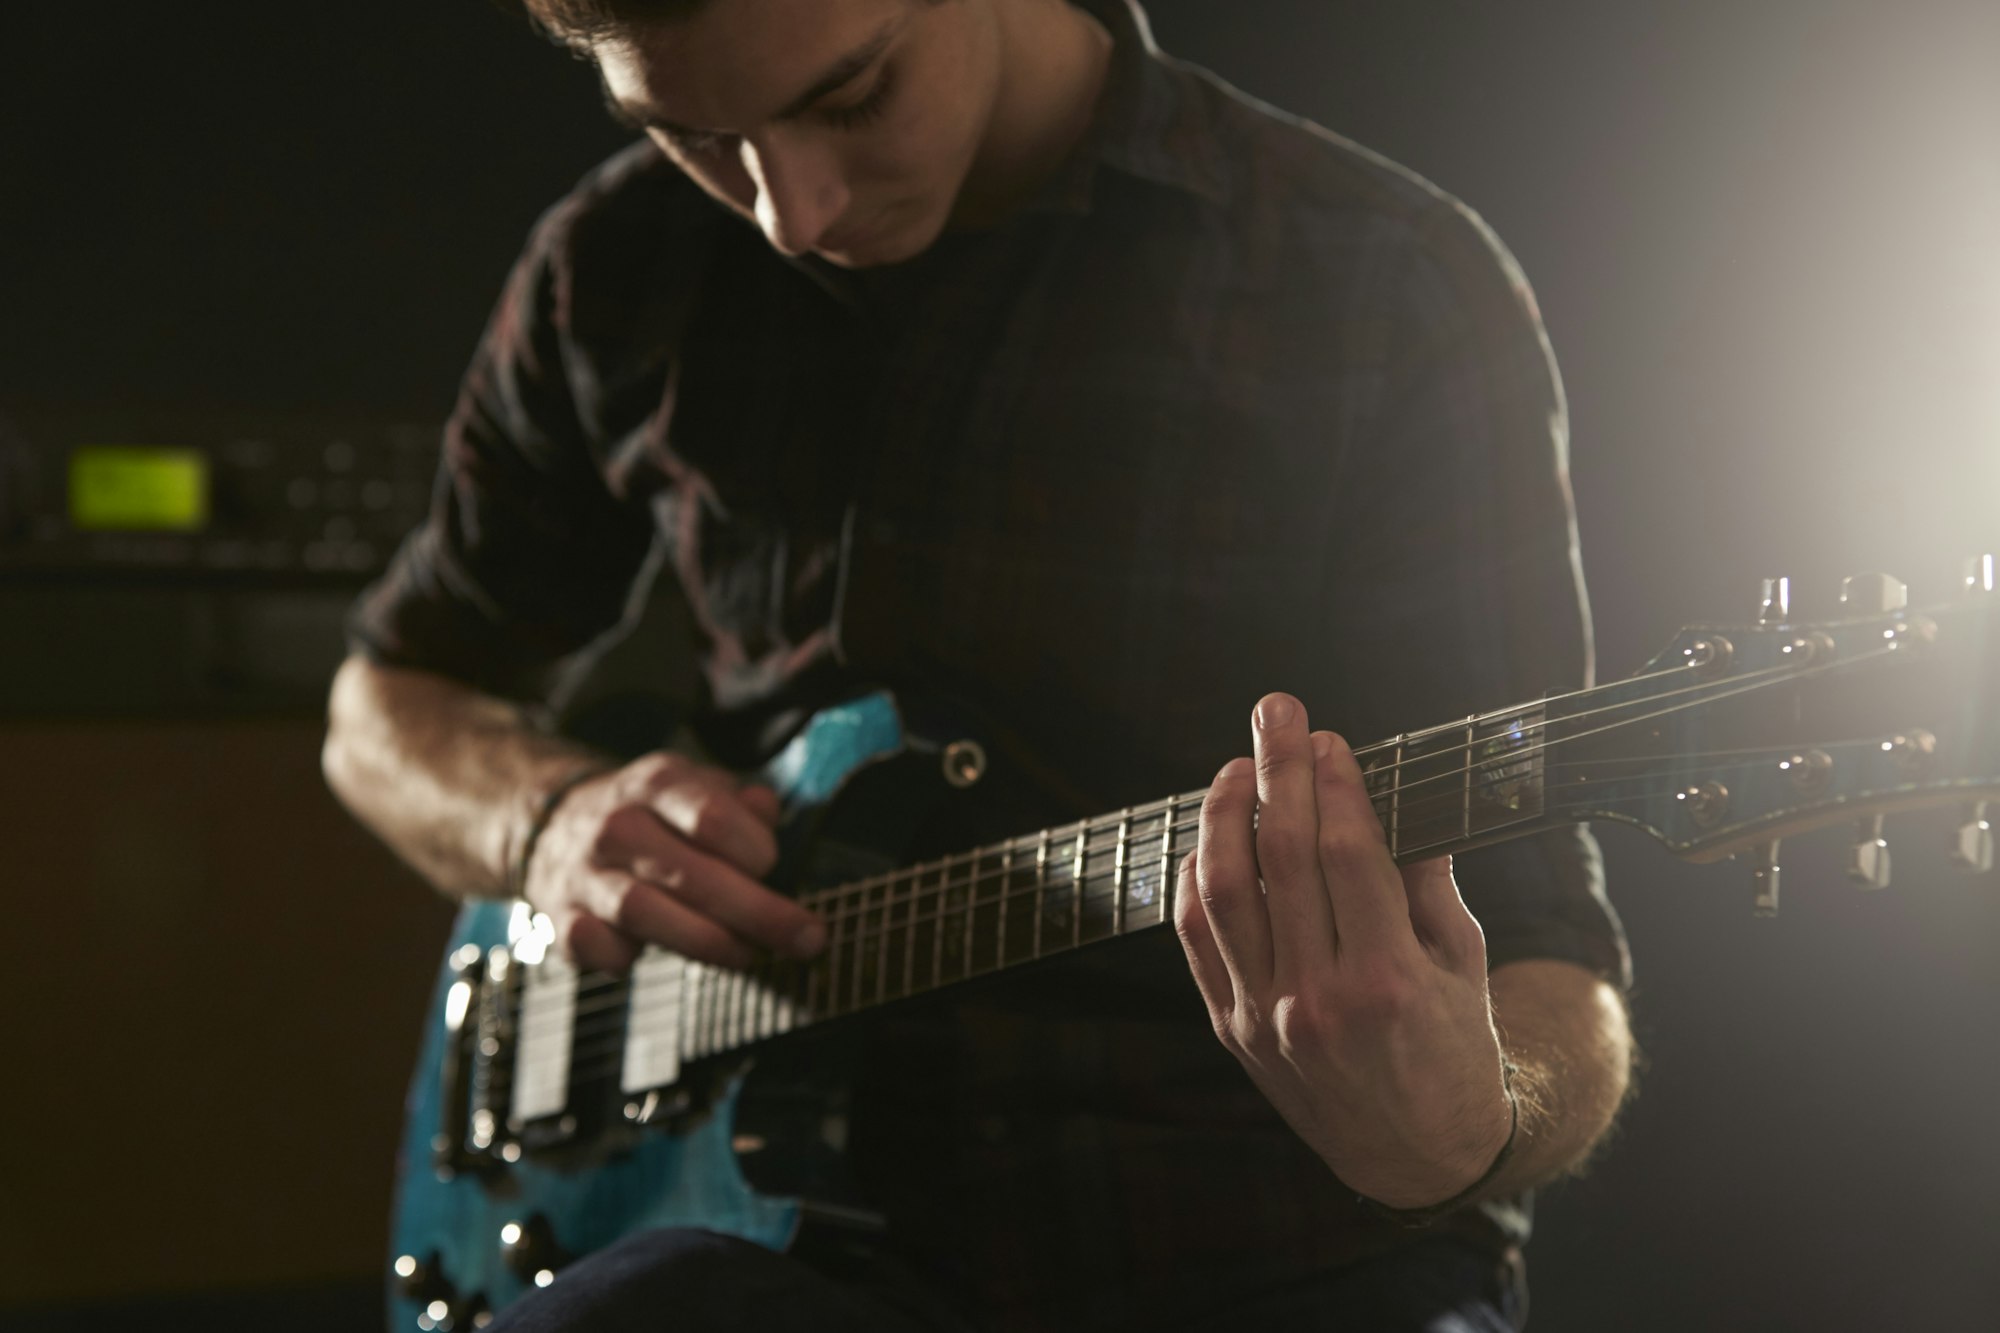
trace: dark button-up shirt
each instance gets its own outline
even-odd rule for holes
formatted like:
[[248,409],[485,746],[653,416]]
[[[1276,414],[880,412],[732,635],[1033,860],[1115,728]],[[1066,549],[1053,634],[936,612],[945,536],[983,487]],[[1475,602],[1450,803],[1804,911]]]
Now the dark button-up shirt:
[[[991,231],[951,234],[910,264],[858,274],[779,256],[644,143],[614,157],[541,221],[505,290],[448,426],[434,510],[353,617],[356,644],[378,660],[441,671],[509,697],[532,698],[621,624],[656,559],[696,629],[705,737],[724,757],[750,763],[809,708],[861,682],[927,680],[1003,719],[1086,815],[1200,785],[1248,743],[1249,705],[1273,688],[1298,694],[1314,719],[1359,743],[1586,683],[1591,659],[1565,464],[1567,418],[1549,347],[1517,266],[1475,214],[1425,181],[1350,142],[1261,106],[1153,48],[1136,6],[1093,0],[1117,45],[1090,135],[1034,204]],[[950,1263],[998,1309],[1141,1315],[1296,1276],[1396,1241],[1279,1121],[1209,1032],[1170,934],[1161,932],[1150,1002],[1026,1015],[982,1004],[921,1032],[886,1035],[874,1066],[891,1071],[856,1151],[907,1245]],[[1588,833],[1573,829],[1463,856],[1458,875],[1496,966],[1523,958],[1569,959],[1623,985],[1627,958]],[[1497,1204],[1443,1224],[1496,1248],[1524,1238],[1524,1214]],[[900,1055],[924,1074],[896,1087]]]

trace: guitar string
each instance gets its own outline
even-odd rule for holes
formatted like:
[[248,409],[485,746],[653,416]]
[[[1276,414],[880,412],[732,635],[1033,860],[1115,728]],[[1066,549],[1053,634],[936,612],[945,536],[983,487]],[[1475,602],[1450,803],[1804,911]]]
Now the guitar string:
[[[951,915],[1012,908],[1020,899],[1053,899],[1055,928],[1067,933],[1066,917],[1078,882],[1086,902],[1104,893],[1100,887],[1122,872],[1142,880],[1165,868],[1165,859],[1158,854],[1161,842],[1198,831],[1199,817],[1167,824],[1162,810],[1137,818],[1125,843],[1127,863],[1086,869],[1079,882],[1072,868],[1073,856],[1067,854],[1039,868],[1031,861],[989,868],[960,883],[908,884],[909,892],[868,899],[828,919],[841,924],[875,917],[883,930],[914,929]],[[1590,760],[1557,761],[1543,766],[1543,772],[1573,767],[1679,763],[1691,774],[1704,764],[1741,755],[1769,756],[1769,746],[1742,749]],[[606,1008],[625,1005],[632,998],[623,988],[626,978],[597,973],[604,981],[578,987],[572,1017],[581,1018]],[[632,987],[680,986],[682,972],[653,976],[631,982]],[[782,963],[801,968],[821,960],[762,960],[744,973],[753,977]],[[1379,817],[1410,812],[1394,808],[1390,791],[1372,796]],[[722,972],[736,970],[674,954],[657,952],[642,958],[674,957],[691,966]],[[1088,849],[1085,858],[1114,856],[1117,846]],[[856,944],[857,936],[848,935],[829,943],[828,950]],[[1454,818],[1460,808],[1456,794],[1448,804]],[[562,1023],[560,1016],[552,1011],[546,1015],[549,1025]],[[1003,887],[989,897],[984,890],[997,883]],[[879,930],[865,932],[861,939],[874,939]],[[1572,790],[1571,784],[1544,790]],[[935,904],[935,912],[917,905]],[[962,895],[960,901],[939,901]],[[1047,876],[1052,866],[1058,877]],[[1035,882],[1018,883],[1025,876]]]
[[[682,993],[677,1004],[641,1010],[635,1006],[635,1019],[577,1027],[567,1060],[579,1080],[590,1072],[585,1064],[608,1054],[619,1055],[622,1068],[622,1047],[633,1039],[683,1032],[692,1037],[692,1048],[678,1053],[683,1061],[707,1058],[777,1034],[752,1012],[789,1004],[795,1013],[790,1031],[1035,960],[1004,955],[1004,940],[987,942],[996,945],[990,965],[974,961],[951,974],[933,974],[926,981],[906,968],[899,993],[890,993],[889,980],[896,974],[877,965],[866,971],[868,948],[905,927],[899,921],[841,943],[855,946],[852,961],[857,969],[852,996],[830,996],[831,1006],[815,1012],[809,996],[795,996],[758,974],[709,967],[703,975],[722,979],[691,996]],[[1094,943],[1166,924],[1167,902],[1163,899],[1126,919],[1122,932],[1095,934],[1083,943]],[[1656,800],[1652,793],[1608,798],[1609,805]],[[1763,766],[1757,761],[1747,761],[1719,770],[1727,773]],[[564,1063],[564,1052],[550,1052],[545,1067]],[[1052,953],[1063,953],[1079,946],[1066,939]],[[1146,866],[1158,870],[1166,861],[1155,855]],[[875,993],[863,996],[860,987],[871,980]],[[1711,767],[1688,767],[1687,773],[1719,771]],[[1573,783],[1560,789],[1574,789],[1593,784]],[[597,1040],[607,1035],[615,1039],[608,1044]]]
[[[676,1003],[684,1001],[689,981],[684,968],[692,963],[725,980],[708,991],[747,986],[770,991],[795,1006],[810,1006],[822,983],[810,970],[838,956],[856,969],[851,979],[830,975],[823,980],[828,991],[853,989],[849,999],[831,993],[827,999],[850,1010],[865,1003],[860,997],[872,954],[881,954],[893,933],[902,932],[905,938],[904,978],[919,975],[913,953],[916,930],[949,917],[966,921],[968,930],[976,928],[977,913],[988,912],[997,931],[1006,906],[1020,898],[1056,899],[1051,912],[1030,940],[1037,948],[1025,962],[1039,956],[1050,925],[1069,938],[1051,941],[1049,952],[1060,952],[1075,946],[1087,908],[1096,907],[1101,918],[1107,897],[1114,916],[1119,898],[1130,893],[1114,883],[1122,868],[1114,865],[1086,871],[1080,880],[1072,876],[1062,880],[1004,888],[990,897],[981,894],[981,886],[1035,872],[1029,867],[999,867],[960,886],[945,886],[927,894],[913,886],[911,894],[864,902],[836,918],[836,924],[860,924],[859,931],[840,934],[817,964],[784,959],[743,972],[684,960],[683,970],[669,977],[649,981],[656,992],[662,985],[682,993],[673,997]],[[1197,830],[1198,821],[1148,826],[1134,845],[1143,849],[1137,859],[1128,859],[1122,870],[1128,879],[1158,876],[1154,891],[1164,903],[1167,861],[1172,858],[1159,854],[1160,843]],[[580,1019],[608,1008],[640,1004],[638,997],[621,991],[591,1004],[545,1010],[539,1030],[575,1025],[578,1040],[590,1034]],[[1757,761],[1731,766],[1730,771],[1759,767],[1768,761],[1769,750],[1759,748],[1661,757],[1676,759],[1689,777],[1715,770],[1710,760],[1744,754],[1758,755]],[[936,899],[962,890],[966,896],[958,902],[937,902],[934,912],[916,909],[920,895]],[[872,963],[879,998],[892,972],[880,956]],[[1462,833],[1410,848],[1411,855],[1462,840]],[[1544,794],[1560,794],[1588,783],[1545,785]],[[944,940],[934,940],[932,968],[940,971]],[[1487,831],[1514,827],[1541,817],[1533,816],[1490,826]],[[800,971],[802,975],[786,983],[774,974],[781,967]],[[994,967],[1009,965],[1005,935],[997,944],[1002,953]],[[1654,799],[1652,794],[1644,793],[1629,797],[1605,799],[1611,802]],[[1149,912],[1151,900],[1137,903],[1127,911]],[[949,936],[955,960],[960,947],[955,929]],[[1559,762],[1547,768],[1574,767],[1574,762]],[[728,1006],[740,1003],[726,995],[719,996]],[[1628,764],[1644,761],[1629,757],[1618,762]],[[1105,881],[1104,887],[1094,887],[1093,881]],[[1072,908],[1081,910],[1072,918]]]
[[[1184,802],[1193,803],[1206,796],[1206,788],[1179,796],[1160,799],[1123,811],[1055,827],[1045,831],[799,895],[801,905],[814,907],[860,893],[864,901],[859,910],[868,910],[865,899],[878,889],[892,889],[898,880],[916,883],[930,873],[948,879],[951,872],[985,858],[1032,851],[1045,844],[1050,850],[1061,849],[1068,858],[1077,840],[1116,833],[1120,821],[1147,820]],[[1556,722],[1568,724],[1624,709],[1645,706],[1699,691],[1732,688],[1692,703],[1703,704],[1770,683],[1764,677],[1789,673],[1795,680],[1835,667],[1851,666],[1895,651],[1894,644],[1863,655],[1806,668],[1783,664],[1753,673],[1617,702],[1556,719],[1543,718],[1516,728],[1518,734],[1541,730]],[[1419,788],[1460,778],[1470,772],[1527,760],[1555,746],[1659,716],[1665,712],[1625,720],[1589,731],[1512,749],[1421,778],[1395,783],[1383,792],[1371,793],[1371,800],[1398,799]],[[1483,719],[1512,718],[1526,709],[1509,709],[1375,743],[1355,750],[1356,759],[1376,756],[1426,736],[1459,733]],[[1390,773],[1410,764],[1442,760],[1492,745],[1497,737],[1488,737],[1405,758]],[[1453,789],[1401,805],[1401,814],[1419,819],[1422,801],[1456,809],[1466,792],[1466,783],[1454,783]],[[1684,666],[1552,698],[1574,697],[1699,669]],[[619,984],[619,976],[593,970],[582,990],[600,989]],[[1516,780],[1504,775],[1484,781],[1477,791]],[[1115,849],[1086,847],[1084,855],[1108,854]]]
[[[793,1001],[794,1021],[785,1029],[766,1029],[746,1009],[762,1010],[789,998],[760,986],[752,975],[715,970],[714,976],[734,978],[739,990],[716,988],[683,1004],[671,1019],[595,1029],[587,1040],[580,1034],[566,1061],[562,1052],[551,1052],[543,1071],[568,1063],[568,1072],[556,1074],[568,1085],[607,1078],[624,1070],[629,1042],[677,1034],[692,1047],[675,1053],[681,1066],[724,1056],[779,1035],[863,1012],[883,1004],[991,974],[1013,963],[997,963],[939,979],[897,995],[879,993],[823,1012],[813,1012],[804,1003]],[[1126,925],[1126,933],[1166,926],[1163,903],[1160,916]],[[1121,934],[1100,936],[1087,944],[1125,937]],[[634,1095],[648,1088],[621,1089],[622,1095]],[[1651,799],[1636,795],[1623,800]]]
[[[1371,801],[1396,800],[1398,817],[1417,823],[1458,809],[1467,795],[1519,780],[1517,775],[1503,773],[1483,781],[1477,788],[1455,782],[1451,790],[1404,803],[1401,798],[1418,787],[1459,778],[1480,769],[1507,768],[1562,745],[1696,706],[1700,706],[1776,683],[1763,678],[1784,673],[1797,680],[1839,667],[1848,667],[1896,652],[1894,642],[1863,655],[1802,668],[1788,665],[1619,703],[1557,719],[1547,719],[1519,728],[1524,731],[1546,726],[1552,721],[1567,723],[1627,708],[1640,707],[1706,689],[1711,696],[1584,731],[1501,752],[1474,763],[1371,793]],[[1064,864],[1074,860],[1073,848],[1080,837],[1085,841],[1084,856],[1115,854],[1116,846],[1088,847],[1090,834],[1116,834],[1121,823],[1148,821],[1185,801],[1191,804],[1206,794],[1205,790],[1147,803],[1119,813],[1057,827],[1037,835],[980,848],[800,896],[801,905],[827,904],[859,894],[859,902],[825,914],[830,924],[881,908],[871,900],[877,890],[889,890],[888,901],[894,901],[897,882],[907,882],[914,893],[923,891],[920,880],[935,872],[941,881],[929,891],[946,892],[958,887],[948,883],[951,870],[977,865],[978,860],[1034,851],[1045,842],[1049,850],[1062,850]],[[580,975],[579,996],[620,985],[621,976],[594,970]],[[1414,757],[1417,761],[1438,759],[1479,748],[1469,743]],[[1007,872],[996,867],[968,883],[970,888]],[[1394,747],[1396,740],[1364,747],[1377,753]],[[1165,833],[1164,826],[1142,830],[1148,838]],[[1692,669],[1678,666],[1644,680]],[[1467,724],[1460,723],[1433,730],[1435,735]],[[1426,802],[1439,814],[1424,813]],[[1564,766],[1545,762],[1544,768]]]
[[[845,1012],[851,1012],[872,1002],[861,1001],[860,992],[865,975],[867,945],[879,941],[885,944],[888,933],[895,930],[909,930],[912,922],[907,918],[900,922],[888,922],[880,924],[878,929],[872,931],[864,929],[853,936],[836,942],[830,949],[852,949],[853,962],[856,972],[853,982],[853,999],[848,1002]],[[696,994],[696,1003],[705,997],[712,1002],[720,1000],[727,1012],[715,1014],[716,1021],[727,1024],[740,1024],[744,1016],[740,1013],[742,997],[728,992],[755,987],[761,990],[769,990],[767,983],[755,973],[745,973],[716,968],[715,975],[727,977],[720,993],[713,988],[706,997]],[[1586,732],[1563,737],[1542,744],[1539,749],[1546,750],[1556,745],[1581,739],[1620,727],[1632,725],[1672,712],[1706,703],[1764,687],[1768,683],[1745,678],[1737,678],[1738,681],[1746,681],[1727,690],[1718,692],[1714,698],[1686,703],[1650,714],[1628,719]],[[888,910],[887,904],[868,904],[865,900],[857,911],[844,914],[847,920],[855,920],[874,914],[880,919],[882,914]],[[596,1032],[586,1033],[579,1024],[573,1034],[571,1058],[575,1059],[583,1041],[594,1036]],[[574,1020],[574,1011],[563,1005],[548,1017],[553,1021],[568,1025]],[[1895,645],[1891,644],[1857,659],[1851,659],[1837,665],[1849,665],[1894,651]],[[1432,844],[1421,844],[1411,850],[1412,854],[1419,853],[1433,846],[1445,846],[1460,840],[1460,836],[1454,836]],[[1164,867],[1165,857],[1154,858],[1149,856],[1139,869],[1160,869]],[[1079,897],[1088,892],[1087,873],[1084,882],[1072,881],[1067,886]],[[1534,817],[1493,826],[1486,831],[1494,831],[1532,821]],[[1563,791],[1582,784],[1570,784],[1545,789],[1545,794]],[[880,999],[883,976],[877,963],[877,1003]],[[1653,800],[1652,794],[1641,794],[1624,800]],[[1801,675],[1829,668],[1838,664],[1830,663],[1822,668],[1809,668],[1807,672],[1795,673]],[[955,912],[963,909],[969,914],[978,909],[974,904],[961,909],[945,909]],[[840,982],[829,977],[829,989],[839,990]],[[996,905],[1012,894],[1004,892],[989,905]],[[1104,873],[1116,874],[1117,867],[1108,867]],[[801,997],[792,1003],[805,1003],[808,997]],[[1516,757],[1522,752],[1511,752],[1506,758]],[[838,1004],[840,996],[836,995],[829,997]],[[1168,807],[1166,802],[1159,802],[1163,809]],[[1134,868],[1128,863],[1128,873]],[[1747,767],[1755,765],[1740,765],[1736,767]],[[1114,891],[1114,908],[1117,896]],[[682,990],[686,991],[684,979]],[[1076,928],[1080,930],[1080,919]],[[559,1059],[561,1053],[554,1053]]]
[[[875,965],[876,995],[873,1000],[862,1000],[861,990],[867,975],[867,953],[876,951],[868,947],[879,942],[886,945],[888,936],[898,930],[906,933],[905,988],[909,986],[914,964],[908,958],[915,926],[962,912],[967,914],[969,925],[971,915],[983,907],[998,909],[1008,899],[1034,893],[1046,895],[1047,889],[1053,887],[1060,891],[1067,889],[1080,900],[1096,897],[1096,892],[1089,887],[1089,881],[1096,877],[1116,877],[1120,868],[1113,866],[1094,872],[1086,872],[1081,881],[1073,880],[1052,886],[1037,885],[1015,890],[1004,889],[991,900],[983,900],[978,897],[976,883],[969,883],[966,887],[971,896],[964,906],[941,907],[935,915],[921,916],[913,912],[899,919],[894,917],[895,900],[891,898],[878,903],[864,901],[857,911],[845,914],[847,919],[858,920],[873,916],[876,928],[863,930],[831,945],[829,949],[849,951],[855,971],[852,997],[845,1002],[845,1008],[831,1010],[822,1017],[828,1017],[866,1007],[885,998],[889,972],[878,959]],[[781,1002],[809,1008],[814,984],[808,973],[806,995],[795,995],[790,987],[780,990],[764,969],[743,973],[722,969],[712,969],[712,974],[726,978],[719,986],[709,988],[706,994],[698,993],[692,999],[697,1008],[706,1000],[712,1013],[697,1016],[696,1021],[707,1027],[726,1027],[739,1030],[744,1022],[753,1020],[745,1011],[745,1000],[760,1006],[774,1006]],[[1156,835],[1163,837],[1189,831],[1194,825],[1182,824],[1174,826],[1170,833],[1164,822],[1160,827],[1143,830],[1148,853],[1138,862],[1128,862],[1124,870],[1129,874],[1163,870],[1168,857],[1152,854],[1150,848]],[[1732,766],[1736,769],[1762,766],[1768,759],[1769,750],[1738,750],[1711,752],[1686,758],[1689,762],[1736,754],[1759,754],[1760,761]],[[1411,850],[1413,854],[1461,840],[1461,834],[1428,844],[1420,844]],[[1629,797],[1608,799],[1613,803],[1655,799],[1651,793],[1641,793]],[[1587,785],[1580,783],[1545,787],[1545,794],[1564,791]],[[1714,768],[1695,766],[1682,769],[1692,776],[1701,772],[1712,772]],[[1490,831],[1530,822],[1536,817],[1493,826]],[[680,1001],[687,1003],[685,976],[683,972]],[[1004,953],[996,959],[995,969],[1007,965]],[[1004,876],[1008,873],[1004,868],[980,879]],[[1621,726],[1651,719],[1643,717],[1612,725]],[[842,989],[840,983],[828,977],[829,989]],[[1118,890],[1114,887],[1110,893],[1115,908]],[[836,1004],[842,1003],[838,994],[828,997]],[[586,1034],[580,1025],[576,1036],[581,1040]],[[1617,762],[1630,764],[1641,760],[1628,758]],[[946,978],[933,984],[941,984],[962,978]],[[1141,904],[1141,912],[1149,910],[1151,903]],[[1546,767],[1567,767],[1571,764],[1554,764]],[[1074,946],[1058,944],[1058,950]],[[1005,951],[1004,938],[998,947]],[[1561,739],[1582,739],[1581,735]],[[914,904],[914,892],[908,903]],[[1080,921],[1072,930],[1080,930]],[[1728,693],[1742,693],[1743,688]],[[1161,917],[1164,921],[1164,898]]]

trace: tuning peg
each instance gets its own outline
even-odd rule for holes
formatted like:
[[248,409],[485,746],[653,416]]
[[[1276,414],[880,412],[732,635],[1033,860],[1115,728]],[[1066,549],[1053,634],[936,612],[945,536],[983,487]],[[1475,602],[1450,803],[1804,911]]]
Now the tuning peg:
[[1781,624],[1789,620],[1789,577],[1781,577],[1762,579],[1758,619],[1761,624]]
[[1987,803],[1981,802],[1969,807],[1966,822],[1958,829],[1951,863],[1956,867],[1969,873],[1983,873],[1991,870],[1995,863],[1995,833],[1987,817]]
[[1779,841],[1774,840],[1755,847],[1750,851],[1754,894],[1753,913],[1760,918],[1772,918],[1778,914],[1779,898],[1780,868],[1778,863]]
[[1851,576],[1842,581],[1841,602],[1844,607],[1858,614],[1886,613],[1904,609],[1908,603],[1908,590],[1905,584],[1892,576],[1880,573]]
[[1885,817],[1877,815],[1858,820],[1855,828],[1856,842],[1850,854],[1847,870],[1848,877],[1860,887],[1871,890],[1887,889],[1891,881],[1891,858],[1889,848],[1882,834]]
[[1963,593],[1969,597],[1976,597],[1993,594],[1996,590],[1995,555],[1988,553],[1970,558],[1965,562],[1963,574]]

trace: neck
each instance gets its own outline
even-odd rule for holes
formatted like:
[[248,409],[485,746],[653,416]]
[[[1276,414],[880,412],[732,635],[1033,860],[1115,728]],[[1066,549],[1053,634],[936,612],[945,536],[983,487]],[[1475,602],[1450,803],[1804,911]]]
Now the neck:
[[953,228],[975,228],[996,223],[1024,203],[1059,170],[1089,129],[1114,46],[1110,34],[1093,17],[1064,0],[993,0],[1001,53],[1000,77],[988,128],[952,215]]

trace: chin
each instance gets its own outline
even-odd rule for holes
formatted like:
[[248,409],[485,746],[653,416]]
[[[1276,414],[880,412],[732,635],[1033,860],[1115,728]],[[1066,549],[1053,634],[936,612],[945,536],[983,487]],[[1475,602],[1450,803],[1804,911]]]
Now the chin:
[[926,218],[918,222],[884,228],[844,248],[816,251],[827,262],[846,270],[888,266],[914,259],[932,246],[944,229],[942,218],[934,220]]

